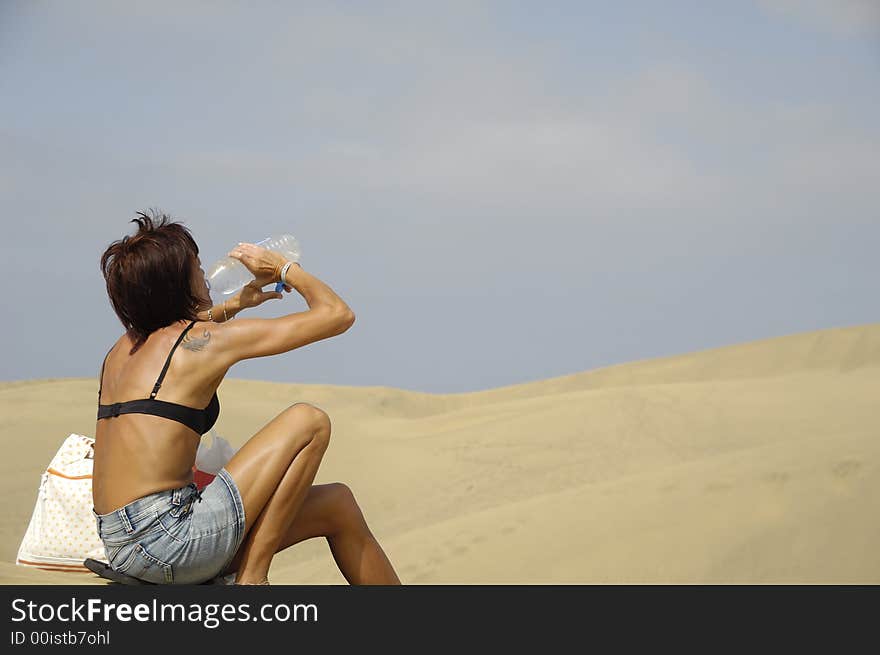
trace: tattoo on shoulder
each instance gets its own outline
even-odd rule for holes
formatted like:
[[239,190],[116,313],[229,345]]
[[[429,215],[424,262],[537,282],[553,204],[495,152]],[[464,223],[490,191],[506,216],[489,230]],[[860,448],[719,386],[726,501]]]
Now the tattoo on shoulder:
[[196,336],[192,336],[191,332],[188,332],[181,343],[183,348],[193,351],[201,351],[208,345],[211,336],[207,329],[204,329],[203,337]]

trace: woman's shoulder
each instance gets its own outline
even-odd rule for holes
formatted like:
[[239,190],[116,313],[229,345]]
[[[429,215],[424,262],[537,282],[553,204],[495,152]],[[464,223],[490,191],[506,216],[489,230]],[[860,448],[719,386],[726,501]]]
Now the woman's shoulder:
[[213,334],[218,333],[221,324],[216,323],[212,321],[196,321],[189,322],[184,329],[185,333],[181,340],[181,347],[187,350],[198,352],[204,350],[210,345]]

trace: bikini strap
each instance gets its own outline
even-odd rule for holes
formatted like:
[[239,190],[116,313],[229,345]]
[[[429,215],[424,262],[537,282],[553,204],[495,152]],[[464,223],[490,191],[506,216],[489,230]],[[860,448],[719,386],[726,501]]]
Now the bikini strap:
[[161,385],[170,363],[172,355],[188,331],[192,328],[196,321],[194,319],[180,334],[166,359],[164,366],[158,378],[150,395],[150,399],[154,399]]
[[98,400],[100,404],[100,401],[102,388],[103,376],[106,360],[113,348],[112,346],[108,351],[102,363],[101,372],[99,377],[99,381]]

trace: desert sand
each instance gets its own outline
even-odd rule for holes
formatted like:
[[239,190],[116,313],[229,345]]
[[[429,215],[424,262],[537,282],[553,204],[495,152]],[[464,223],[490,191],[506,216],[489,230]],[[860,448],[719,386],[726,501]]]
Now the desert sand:
[[[880,323],[793,335],[683,355],[643,361],[474,393],[438,395],[387,388],[292,384],[226,379],[218,391],[223,409],[215,431],[238,446],[287,405],[307,401],[329,412],[334,434],[315,483],[343,481],[352,488],[371,527],[405,584],[661,583],[665,584],[880,583]],[[6,509],[0,518],[0,584],[104,583],[92,574],[42,572],[13,564],[35,502],[40,474],[70,432],[94,436],[97,381],[67,378],[0,383],[0,433],[5,454],[0,460],[0,477]],[[345,584],[323,539],[312,539],[275,556],[270,573],[272,584]]]

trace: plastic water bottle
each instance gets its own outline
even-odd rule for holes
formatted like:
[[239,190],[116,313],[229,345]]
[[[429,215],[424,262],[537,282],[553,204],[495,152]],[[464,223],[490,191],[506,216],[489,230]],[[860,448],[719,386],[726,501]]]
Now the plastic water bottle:
[[[255,279],[253,274],[238,260],[230,256],[226,256],[216,261],[207,272],[207,279],[211,295],[221,300],[237,292],[246,285]],[[297,262],[301,259],[299,243],[292,234],[282,234],[267,238],[255,244],[278,253],[290,261]],[[284,283],[278,282],[275,287],[275,291],[281,291]]]

